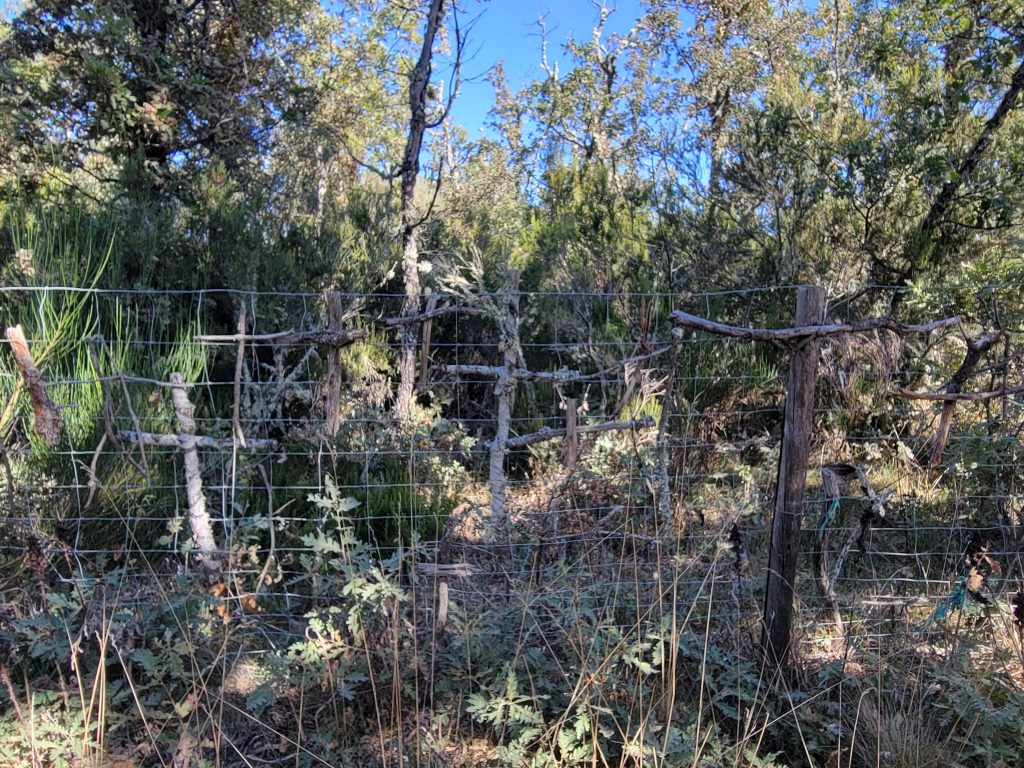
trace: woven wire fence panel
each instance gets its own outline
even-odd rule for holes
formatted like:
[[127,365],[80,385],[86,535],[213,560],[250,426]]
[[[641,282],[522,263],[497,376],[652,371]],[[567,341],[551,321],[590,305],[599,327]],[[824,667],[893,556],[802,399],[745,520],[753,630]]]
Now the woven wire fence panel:
[[[405,423],[393,417],[397,351],[403,296],[384,294],[336,294],[341,329],[360,332],[343,344],[322,343],[332,321],[325,295],[234,291],[161,292],[48,288],[2,290],[10,321],[19,323],[63,423],[58,443],[49,446],[32,429],[32,403],[14,359],[5,352],[0,373],[5,483],[0,548],[7,599],[35,579],[87,594],[94,608],[115,590],[129,625],[132,605],[166,601],[174,583],[201,584],[213,620],[248,629],[244,652],[264,655],[328,633],[318,613],[340,603],[355,574],[387,574],[413,606],[410,632],[421,642],[454,633],[487,633],[498,617],[518,616],[518,633],[549,638],[553,657],[572,649],[574,626],[589,621],[641,639],[685,630],[747,648],[758,645],[787,381],[788,348],[672,327],[671,313],[677,309],[734,326],[774,328],[791,325],[796,287],[687,295],[522,293],[519,297],[516,382],[511,399],[510,443],[501,463],[506,489],[503,510],[493,513],[489,469],[496,426],[496,379],[466,370],[501,367],[512,340],[502,335],[506,295],[434,296],[434,307],[470,306],[477,311],[438,313],[419,335],[416,404]],[[996,344],[971,377],[972,387],[1001,394],[981,400],[935,402],[909,398],[907,390],[940,392],[962,361],[965,330],[910,337],[875,331],[826,340],[822,347],[796,585],[798,648],[810,657],[845,651],[883,652],[897,641],[913,644],[986,616],[1008,621],[1011,598],[1022,582],[1019,364],[1008,341]],[[168,383],[180,374],[194,413],[202,494],[218,550],[217,569],[204,568],[196,557],[181,427]],[[952,429],[941,457],[930,467],[941,411],[953,402]],[[822,468],[847,472],[838,497],[824,492]],[[861,319],[865,310],[848,302],[829,307],[832,320]],[[578,447],[569,457],[568,409],[575,411]],[[943,296],[921,305],[941,311]]]

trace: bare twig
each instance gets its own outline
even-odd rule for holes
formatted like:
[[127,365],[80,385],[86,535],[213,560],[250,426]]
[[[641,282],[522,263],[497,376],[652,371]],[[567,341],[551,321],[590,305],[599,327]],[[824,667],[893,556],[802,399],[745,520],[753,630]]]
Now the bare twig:
[[503,366],[467,365],[448,365],[445,370],[450,374],[477,376],[491,378],[498,378],[506,375],[516,380],[533,381],[554,381],[567,382],[584,380],[593,377],[574,371],[536,372],[516,368],[509,370]]
[[[967,350],[963,362],[951,378],[946,387],[946,394],[951,395],[959,394],[963,386],[972,375],[982,357],[1002,336],[1002,330],[996,330],[973,339],[968,338],[966,342]],[[935,445],[929,463],[929,469],[934,470],[940,465],[948,440],[957,400],[945,400],[936,433]]]
[[114,430],[114,413],[112,400],[108,386],[108,382],[102,375],[99,358],[95,344],[95,338],[89,338],[87,342],[87,350],[100,387],[103,404],[103,408],[105,435],[116,445],[117,439]]
[[506,479],[504,464],[511,422],[511,406],[514,396],[516,378],[514,374],[518,361],[519,284],[520,276],[519,271],[510,271],[506,295],[506,311],[501,333],[503,350],[504,366],[495,369],[495,396],[497,400],[497,420],[495,436],[491,444],[489,463],[489,483],[491,491],[491,521],[496,524],[504,513],[506,490]]
[[89,477],[87,483],[89,491],[87,498],[82,508],[87,510],[91,505],[96,493],[101,486],[97,473],[98,463],[108,439],[112,439],[113,434],[109,429],[108,424],[108,431],[104,432],[94,452],[87,470]]
[[[338,348],[334,348],[329,351],[327,361],[327,372],[325,401],[325,425],[328,436],[334,437],[340,428],[341,416],[341,394],[343,371],[339,358]],[[328,321],[329,330],[338,331],[344,319],[344,315],[339,292],[333,291],[327,295]]]
[[[93,337],[101,343],[115,374],[114,378],[120,382],[126,405],[135,433],[141,433],[141,423],[133,407],[131,397],[127,386],[126,379],[119,370],[109,346],[102,336],[98,335]],[[141,471],[148,483],[150,479],[150,473],[144,449],[143,444],[140,440],[138,444],[140,453]],[[185,385],[180,380],[176,383],[173,378],[169,385],[172,389],[172,393],[180,390],[185,393]],[[96,375],[99,376],[99,370]]]

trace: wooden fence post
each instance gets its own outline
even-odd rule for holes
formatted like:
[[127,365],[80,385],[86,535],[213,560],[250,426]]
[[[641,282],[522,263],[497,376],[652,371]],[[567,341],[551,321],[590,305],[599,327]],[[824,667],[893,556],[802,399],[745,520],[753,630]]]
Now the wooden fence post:
[[422,325],[422,334],[418,391],[423,392],[427,390],[429,381],[429,365],[432,329],[432,319],[431,315],[436,309],[439,295],[432,293],[428,296],[425,313],[427,316]]
[[172,400],[178,421],[180,434],[179,444],[183,453],[186,483],[186,494],[189,510],[190,527],[195,545],[199,552],[200,562],[209,570],[219,570],[221,565],[217,556],[217,548],[210,518],[207,511],[196,444],[194,412],[194,407],[190,401],[182,375],[174,371],[170,376]]
[[[788,667],[792,625],[794,588],[799,550],[802,512],[815,404],[815,387],[820,346],[820,339],[809,337],[792,351],[785,407],[784,426],[771,537],[766,590],[762,644],[767,659],[784,670]],[[825,307],[825,289],[819,286],[804,286],[798,290],[795,325],[799,327],[818,325],[824,321]]]
[[[341,424],[341,410],[342,368],[339,358],[340,347],[328,346],[327,377],[325,399],[325,418],[327,434],[332,437],[336,436]],[[337,333],[341,332],[344,318],[344,312],[340,292],[332,291],[327,296],[328,322],[328,332]]]
[[503,364],[496,377],[495,393],[497,400],[497,420],[496,433],[491,446],[489,469],[489,481],[491,492],[491,518],[493,523],[497,523],[505,512],[506,478],[504,470],[505,454],[510,431],[511,416],[515,386],[515,371],[518,365],[519,280],[521,274],[514,270],[509,273],[506,295],[506,311],[501,334],[501,345],[503,352]]
[[571,470],[575,469],[577,464],[578,459],[577,402],[576,398],[568,398],[565,400],[566,416],[566,431],[565,454],[564,464],[566,469]]

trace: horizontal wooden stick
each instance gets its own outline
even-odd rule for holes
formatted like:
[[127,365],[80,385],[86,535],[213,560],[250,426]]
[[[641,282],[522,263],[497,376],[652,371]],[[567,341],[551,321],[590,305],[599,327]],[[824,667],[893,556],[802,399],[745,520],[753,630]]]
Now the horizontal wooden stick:
[[[577,426],[576,430],[578,434],[589,433],[597,433],[610,431],[639,429],[655,425],[652,417],[647,416],[640,419],[621,421],[606,422],[597,424]],[[566,428],[553,429],[547,428],[537,432],[509,439],[506,444],[508,448],[517,448],[566,436],[567,432]]]
[[369,336],[369,331],[365,329],[353,329],[340,331],[325,330],[321,331],[286,331],[263,334],[198,335],[193,338],[197,341],[216,343],[262,342],[276,342],[286,346],[304,344],[319,344],[336,347],[342,347]]
[[[222,449],[229,449],[235,446],[234,438],[214,438],[206,436],[199,436],[151,433],[128,430],[120,430],[117,434],[119,439],[146,445],[179,448],[191,441],[198,447]],[[247,439],[246,444],[249,449],[274,452],[280,449],[280,443],[272,439]]]
[[477,570],[472,564],[466,563],[434,563],[422,562],[415,565],[416,571],[426,576],[457,578],[467,578],[476,574]]
[[537,372],[520,369],[508,369],[503,366],[465,365],[447,365],[446,369],[447,373],[496,378],[507,375],[517,380],[534,381],[546,380],[553,381],[576,381],[591,378],[587,375],[574,371]]
[[925,392],[916,392],[901,388],[893,389],[892,393],[908,399],[946,402],[957,401],[971,401],[982,402],[1016,394],[1024,393],[1024,385],[993,391],[969,393],[955,392],[939,392],[935,393]]
[[881,330],[887,330],[903,335],[927,333],[954,326],[962,326],[962,320],[957,316],[921,325],[913,325],[901,323],[889,317],[881,317],[847,323],[828,323],[820,325],[772,329],[750,328],[729,325],[709,320],[678,310],[670,315],[671,322],[680,327],[687,327],[721,336],[748,340],[786,344],[791,344],[811,339],[818,339],[842,334],[859,333]]
[[478,316],[487,315],[486,311],[480,308],[457,305],[451,305],[438,308],[413,316],[388,318],[384,321],[386,326],[391,327],[422,322],[431,319],[451,314],[462,314]]

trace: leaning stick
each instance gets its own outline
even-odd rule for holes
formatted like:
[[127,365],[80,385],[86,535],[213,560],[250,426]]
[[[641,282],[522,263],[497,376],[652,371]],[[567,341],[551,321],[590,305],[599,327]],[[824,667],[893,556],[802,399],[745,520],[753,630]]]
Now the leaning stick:
[[43,377],[33,360],[20,324],[6,329],[6,335],[32,402],[35,429],[43,438],[47,445],[54,446],[60,441],[60,417],[56,406],[47,394]]

